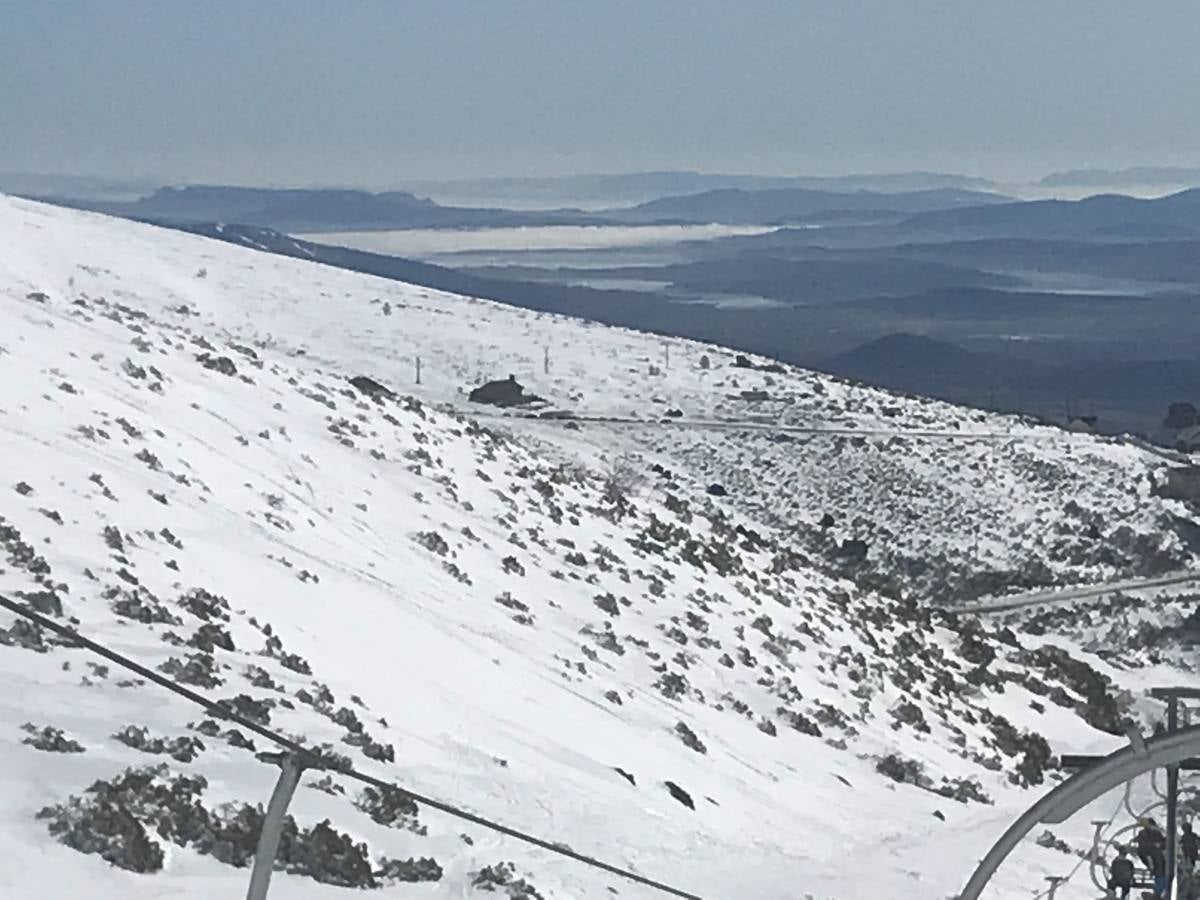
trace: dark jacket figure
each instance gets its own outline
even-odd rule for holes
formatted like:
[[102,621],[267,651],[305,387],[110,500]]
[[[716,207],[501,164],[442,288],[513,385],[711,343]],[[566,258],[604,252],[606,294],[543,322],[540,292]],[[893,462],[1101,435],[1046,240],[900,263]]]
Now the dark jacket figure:
[[1182,853],[1186,866],[1189,870],[1195,867],[1198,856],[1200,856],[1200,838],[1194,832],[1191,823],[1184,823],[1180,843]]
[[[1138,857],[1148,869],[1155,872],[1155,859],[1163,855],[1165,848],[1165,836],[1153,819],[1148,819],[1135,838],[1135,844]],[[1165,868],[1165,860],[1159,864],[1159,868]]]
[[1107,883],[1107,889],[1122,900],[1128,900],[1133,883],[1134,875],[1134,865],[1123,849],[1118,852],[1117,858],[1110,865],[1110,876]]
[[1161,898],[1165,890],[1166,880],[1165,836],[1153,819],[1147,819],[1135,839],[1136,852],[1139,859],[1152,875],[1154,884],[1154,896]]

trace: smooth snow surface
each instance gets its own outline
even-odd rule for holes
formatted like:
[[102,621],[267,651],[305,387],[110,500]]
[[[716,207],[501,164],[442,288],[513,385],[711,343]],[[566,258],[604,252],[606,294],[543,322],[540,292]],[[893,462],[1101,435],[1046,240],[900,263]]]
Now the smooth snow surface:
[[[1131,693],[1134,714],[1154,715],[1144,689],[1191,678],[1165,666],[1118,667],[1083,649],[1089,638],[983,630],[972,640],[927,612],[930,597],[1129,577],[1191,560],[1171,521],[1187,511],[1150,493],[1157,459],[1133,447],[844,383],[806,371],[735,368],[734,352],[446,295],[146,226],[0,197],[0,535],[0,592],[55,596],[83,631],[154,667],[198,653],[203,621],[179,600],[198,588],[229,601],[228,645],[212,648],[217,697],[272,699],[271,725],[349,756],[357,767],[712,899],[945,898],[958,889],[988,845],[1041,790],[1013,784],[1022,757],[1004,748],[996,718],[1043,735],[1055,751],[1096,752],[1120,745],[1078,716],[1079,689],[1034,651],[1057,645]],[[35,813],[131,766],[159,764],[208,779],[204,803],[266,803],[276,772],[218,735],[189,764],[132,749],[111,736],[128,724],[167,738],[193,734],[204,713],[115,669],[98,673],[83,650],[0,645],[0,835],[0,894],[13,900],[237,897],[249,874],[160,837],[167,859],[160,874],[133,874],[55,842]],[[326,818],[381,857],[434,857],[445,871],[440,882],[382,886],[387,897],[484,898],[471,873],[507,859],[546,898],[652,897],[652,891],[422,808],[423,834],[377,824],[352,804],[359,786],[347,781],[343,797],[302,786],[291,809],[302,828]],[[471,387],[511,373],[556,410],[613,422],[518,418],[466,402]],[[1026,898],[1078,860],[1030,841],[1004,869],[990,897]],[[878,774],[877,762],[890,752],[923,763],[928,789],[973,783],[996,803],[964,802]],[[349,895],[299,874],[277,873],[271,895],[305,900]],[[24,745],[23,723],[60,728],[87,752],[60,755]],[[1085,851],[1092,818],[1111,816],[1120,797],[1108,796],[1054,833]],[[374,740],[394,747],[394,763],[365,757],[342,710],[351,710]],[[967,683],[981,646],[993,654],[1001,683]],[[374,377],[401,395],[375,401],[348,385],[354,375]],[[766,425],[857,428],[864,436],[802,436]],[[865,540],[867,560],[848,562],[842,541]],[[1082,873],[1058,897],[1093,897]],[[694,811],[670,796],[668,780],[691,795]]]

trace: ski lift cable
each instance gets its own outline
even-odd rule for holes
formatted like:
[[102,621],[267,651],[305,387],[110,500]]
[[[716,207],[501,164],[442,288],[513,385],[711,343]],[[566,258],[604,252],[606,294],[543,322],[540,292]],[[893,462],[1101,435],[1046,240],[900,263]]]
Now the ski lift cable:
[[419,803],[460,819],[576,861],[588,866],[687,900],[703,900],[700,896],[578,852],[560,843],[556,843],[470,812],[451,803],[426,796],[404,787],[352,769],[331,768],[312,750],[272,730],[242,716],[229,707],[206,697],[67,627],[0,594],[0,607],[32,621],[49,631],[122,667],[198,705],[214,716],[237,724],[295,755],[307,768],[330,769],[339,775],[388,791],[396,791]]

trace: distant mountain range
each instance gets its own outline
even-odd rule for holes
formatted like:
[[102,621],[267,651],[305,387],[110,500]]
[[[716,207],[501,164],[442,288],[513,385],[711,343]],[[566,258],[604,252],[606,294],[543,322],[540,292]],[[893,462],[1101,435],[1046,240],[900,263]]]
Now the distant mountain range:
[[903,224],[913,230],[952,232],[960,235],[966,230],[986,231],[991,234],[1003,233],[1020,236],[1062,234],[1078,234],[1093,237],[1111,236],[1157,239],[1163,236],[1200,235],[1200,189],[1191,189],[1159,198],[1145,199],[1112,194],[1102,194],[1075,201],[1061,200],[1038,200],[939,210],[918,214]]
[[[966,237],[1085,240],[1089,242],[1184,241],[1200,238],[1200,187],[1149,200],[1107,193],[1078,200],[1015,201],[1000,194],[951,186],[894,191],[849,187],[868,179],[837,181],[838,190],[791,186],[756,187],[730,186],[657,198],[637,205],[586,211],[578,208],[512,209],[445,205],[403,190],[379,193],[341,189],[287,189],[200,185],[162,188],[133,200],[41,196],[34,199],[130,218],[188,223],[226,222],[296,233],[417,229],[480,229],[514,227],[699,224],[787,226],[821,225],[820,241],[832,247],[848,235],[853,240],[893,244]],[[618,184],[655,184],[680,188],[719,177],[689,173],[666,173],[622,177]],[[937,176],[892,176],[882,182],[898,186]],[[775,184],[776,180],[747,176],[719,176],[752,184]]]
[[1052,173],[1039,181],[1039,185],[1046,187],[1078,187],[1096,189],[1129,189],[1145,186],[1168,185],[1200,185],[1200,167],[1143,166],[1120,169],[1079,169]]
[[988,191],[995,188],[994,183],[984,178],[952,174],[920,172],[832,176],[771,176],[673,171],[657,171],[620,174],[587,174],[557,177],[513,178],[489,178],[465,180],[421,181],[402,184],[402,188],[446,204],[500,206],[514,208],[557,207],[566,206],[596,209],[639,204],[655,199],[726,189],[752,190],[801,189],[834,192],[870,191],[892,193],[945,189]]
[[728,224],[783,224],[798,223],[827,216],[843,222],[849,218],[846,213],[857,213],[867,220],[900,218],[907,214],[1011,202],[1011,198],[998,194],[952,188],[942,188],[896,193],[860,190],[841,192],[793,187],[750,191],[742,188],[724,188],[690,195],[661,198],[624,210],[606,210],[603,215],[625,222],[634,223],[675,220],[689,222],[718,222]]
[[372,193],[358,190],[253,188],[218,186],[164,187],[138,200],[123,202],[39,198],[62,205],[136,219],[160,219],[178,222],[224,222],[272,228],[290,232],[416,228],[482,228],[569,224],[604,224],[605,220],[576,211],[552,211],[525,212],[497,209],[444,207],[406,192]]
[[798,188],[757,190],[733,188],[657,200],[640,206],[592,212],[575,209],[514,210],[493,208],[444,206],[411,193],[396,191],[381,193],[335,189],[284,189],[217,186],[191,186],[156,190],[148,196],[131,201],[36,197],[43,201],[130,218],[164,220],[180,223],[224,222],[276,229],[291,233],[409,229],[432,229],[653,224],[766,224],[800,222],[815,215],[864,214],[896,220],[913,213],[1008,200],[998,195],[952,188],[893,193],[858,191],[822,191]]

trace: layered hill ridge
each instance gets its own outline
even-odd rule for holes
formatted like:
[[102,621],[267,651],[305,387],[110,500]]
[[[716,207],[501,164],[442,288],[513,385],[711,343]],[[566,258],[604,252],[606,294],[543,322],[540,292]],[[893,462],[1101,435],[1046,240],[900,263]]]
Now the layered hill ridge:
[[[3,591],[295,736],[361,768],[708,897],[945,897],[1046,777],[1052,751],[1110,749],[1125,722],[1156,715],[1141,693],[1167,670],[1143,648],[1119,660],[1089,631],[1055,634],[949,620],[932,610],[932,599],[1153,573],[1190,563],[1189,510],[1151,491],[1161,461],[1136,448],[860,386],[696,343],[629,332],[402,285],[123,221],[0,197],[0,335]],[[256,804],[266,801],[274,775],[226,725],[3,615],[0,665],[8,684],[1,721],[5,895],[35,897],[81,890],[94,897],[204,897],[240,889]],[[334,896],[339,884],[414,897],[645,897],[653,892],[429,811],[365,794],[333,772],[306,775],[278,889],[298,898]],[[525,418],[468,405],[470,387],[512,373],[547,401],[555,417]],[[1030,845],[1003,875],[995,896],[1022,896],[1065,865],[1061,851]],[[103,800],[125,814],[123,832],[86,847],[77,836]],[[1077,850],[1091,830],[1084,820],[1061,830]],[[154,777],[119,779],[127,768],[161,764]],[[350,381],[365,374],[390,389],[365,393]],[[202,808],[159,801],[165,785]]]
[[1014,233],[1108,232],[1115,234],[1138,234],[1140,229],[1167,229],[1165,236],[1179,236],[1195,233],[1200,215],[1200,189],[1192,188],[1160,197],[1141,198],[1115,194],[1100,194],[1077,200],[1041,200],[970,207],[920,213],[909,220],[909,224],[925,228],[963,230],[986,227]]

